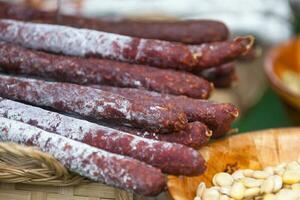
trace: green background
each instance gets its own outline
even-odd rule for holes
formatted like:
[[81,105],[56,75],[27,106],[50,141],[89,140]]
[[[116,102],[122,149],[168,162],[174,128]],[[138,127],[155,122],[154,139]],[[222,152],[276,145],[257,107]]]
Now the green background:
[[[297,126],[288,115],[284,105],[276,94],[269,88],[268,88],[259,103],[250,110],[240,119],[234,123],[233,127],[238,129],[240,133],[245,132],[258,130],[272,128],[286,127]],[[298,9],[292,9],[294,16],[293,24],[294,30],[295,35],[299,35],[300,31],[300,15]]]
[[233,127],[238,129],[240,133],[243,132],[258,130],[271,128],[286,127],[296,126],[295,125],[288,115],[283,104],[277,95],[269,88],[266,91],[262,98],[258,103],[258,104],[251,109],[240,119],[234,123]]

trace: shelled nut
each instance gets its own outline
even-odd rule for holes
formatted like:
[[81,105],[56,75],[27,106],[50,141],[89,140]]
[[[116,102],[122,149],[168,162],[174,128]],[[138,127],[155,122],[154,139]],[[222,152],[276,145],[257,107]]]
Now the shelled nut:
[[214,186],[207,189],[204,183],[200,183],[197,189],[197,197],[193,200],[300,200],[300,157],[298,160],[287,163],[282,163],[274,167],[267,167],[262,170],[243,169],[238,170],[231,174],[223,172],[217,173],[213,178],[212,182]]

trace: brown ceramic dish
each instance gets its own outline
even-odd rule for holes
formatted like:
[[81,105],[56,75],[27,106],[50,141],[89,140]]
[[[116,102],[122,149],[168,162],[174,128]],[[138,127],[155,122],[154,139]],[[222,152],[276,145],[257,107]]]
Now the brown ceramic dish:
[[295,39],[272,48],[266,57],[264,66],[265,68],[265,72],[272,88],[283,100],[286,103],[291,107],[298,110],[300,117],[300,94],[294,93],[286,86],[282,80],[283,74],[288,71],[292,71],[298,73],[300,78],[300,38],[295,38]]

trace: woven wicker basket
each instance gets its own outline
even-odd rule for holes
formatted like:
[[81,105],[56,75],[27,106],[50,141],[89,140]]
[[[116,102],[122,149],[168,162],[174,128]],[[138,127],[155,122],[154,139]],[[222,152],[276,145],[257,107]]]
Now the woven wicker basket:
[[85,179],[69,172],[56,160],[47,154],[30,147],[26,147],[12,143],[0,143],[0,199],[7,200],[99,200],[101,199],[106,200],[110,199],[123,200],[133,200],[133,194],[122,190],[96,183],[92,183]]

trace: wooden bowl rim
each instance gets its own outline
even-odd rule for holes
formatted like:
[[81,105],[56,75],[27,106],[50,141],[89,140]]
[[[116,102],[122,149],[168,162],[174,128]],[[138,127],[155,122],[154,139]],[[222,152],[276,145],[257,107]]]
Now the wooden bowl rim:
[[280,79],[274,71],[274,62],[277,58],[280,53],[281,48],[288,45],[296,40],[296,38],[295,38],[280,44],[270,49],[265,58],[264,63],[264,70],[267,76],[269,82],[274,90],[277,90],[279,93],[286,94],[291,97],[300,99],[300,95],[294,93],[287,88]]
[[[274,131],[278,132],[277,131],[283,132],[285,131],[292,132],[290,131],[295,132],[299,131],[299,135],[300,133],[300,126],[296,126],[294,127],[275,128],[270,128],[258,130],[248,132],[240,133],[232,135],[227,136],[219,139],[217,139],[213,141],[208,144],[209,145],[222,141],[226,140],[230,138],[235,138],[244,137],[249,134],[253,135],[253,134],[257,135],[264,134],[270,134],[274,132]],[[276,134],[278,134],[277,132]]]
[[[296,133],[294,132],[299,132],[299,136],[300,134],[300,127],[289,127],[287,128],[278,128],[264,129],[255,131],[247,132],[239,134],[233,135],[217,140],[214,141],[208,144],[208,146],[209,146],[215,143],[222,141],[227,140],[230,138],[239,138],[246,137],[246,135],[252,134],[250,135],[271,134],[275,132],[273,131],[276,131],[276,135],[279,135],[285,132],[291,132]],[[170,188],[174,187],[172,183],[171,185],[169,180],[173,178],[175,176],[168,176],[167,189],[168,187],[167,193],[170,199],[172,200],[176,200],[177,199],[173,197],[172,193],[169,188]]]

